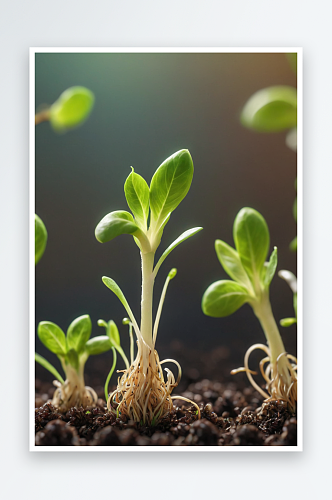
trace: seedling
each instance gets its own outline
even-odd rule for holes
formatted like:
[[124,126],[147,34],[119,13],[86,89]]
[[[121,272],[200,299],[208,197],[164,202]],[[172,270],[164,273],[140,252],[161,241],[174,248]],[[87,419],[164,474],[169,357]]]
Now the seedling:
[[38,263],[44,253],[46,246],[48,237],[46,228],[42,220],[35,214],[35,265]]
[[[191,184],[193,175],[193,163],[189,151],[181,149],[163,162],[154,174],[149,187],[144,179],[132,170],[125,183],[124,188],[127,203],[133,214],[126,211],[114,211],[105,216],[96,227],[95,234],[98,242],[105,243],[122,234],[131,234],[140,251],[142,268],[141,322],[139,326],[123,293],[112,278],[102,277],[104,284],[118,297],[129,315],[129,327],[134,329],[137,340],[137,354],[134,360],[133,342],[131,348],[131,363],[118,381],[117,389],[109,396],[107,404],[109,410],[117,414],[123,414],[136,421],[149,425],[155,425],[173,406],[171,393],[178,384],[181,376],[181,369],[177,361],[170,359],[160,361],[155,346],[160,318],[168,284],[176,276],[176,270],[172,269],[168,275],[163,289],[154,323],[152,311],[154,282],[161,265],[174,248],[203,228],[199,227],[187,230],[166,249],[155,266],[154,262],[156,250],[159,246],[164,228],[172,213],[187,194]],[[167,379],[163,376],[162,365],[167,362],[174,362],[178,368],[178,378],[166,367]],[[185,397],[176,397],[188,401]]]
[[94,390],[90,387],[85,386],[84,377],[84,367],[87,360],[90,355],[96,355],[110,350],[113,346],[108,335],[95,337],[90,339],[92,326],[89,315],[84,315],[77,318],[70,324],[66,335],[60,327],[54,323],[46,321],[40,322],[38,326],[38,336],[42,343],[52,352],[57,355],[61,363],[66,378],[64,380],[55,368],[44,358],[38,354],[35,354],[35,360],[54,375],[57,380],[53,382],[57,388],[54,393],[52,403],[55,406],[63,413],[75,406],[95,406],[97,401],[97,395]]
[[63,132],[76,127],[84,123],[93,108],[94,100],[94,94],[88,89],[81,86],[77,86],[66,89],[52,105],[41,110],[35,115],[35,125],[47,121],[49,121],[54,130],[58,132]]
[[[258,212],[251,208],[243,208],[236,217],[233,229],[235,249],[220,240],[216,240],[215,247],[218,258],[225,271],[234,280],[221,280],[210,285],[203,295],[202,304],[203,311],[206,315],[214,317],[225,317],[233,313],[246,303],[250,304],[264,331],[268,345],[258,344],[251,346],[245,354],[244,367],[232,371],[231,373],[245,372],[254,388],[267,400],[280,399],[287,401],[290,410],[295,412],[297,397],[297,361],[295,357],[286,353],[278,328],[273,315],[269,298],[269,288],[277,266],[277,250],[275,246],[268,262],[265,262],[269,250],[270,240],[268,227],[264,218]],[[260,363],[260,370],[266,383],[267,394],[254,380],[252,375],[256,373],[249,369],[249,356],[256,348],[264,351],[266,356]]]
[[[264,88],[258,91],[252,95],[246,103],[241,114],[241,124],[252,130],[260,132],[280,132],[288,130],[286,137],[286,145],[294,151],[297,151],[297,90],[293,87],[281,85]],[[286,55],[289,63],[294,72],[297,72],[297,53],[287,53]],[[290,249],[296,253],[297,248],[297,236],[290,242]],[[295,221],[297,221],[297,198],[293,204],[293,213]]]

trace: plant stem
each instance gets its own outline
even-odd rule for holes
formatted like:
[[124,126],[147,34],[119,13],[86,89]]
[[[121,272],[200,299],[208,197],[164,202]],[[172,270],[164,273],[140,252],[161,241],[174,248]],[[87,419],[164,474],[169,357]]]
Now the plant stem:
[[44,109],[46,110],[41,111],[35,115],[35,125],[37,125],[45,121],[49,121],[50,116],[50,112],[49,109]]
[[[276,366],[277,359],[281,354],[286,352],[280,333],[273,315],[268,293],[264,292],[261,296],[260,300],[253,304],[253,310],[260,322],[266,337],[271,355],[271,362],[272,366]],[[287,367],[287,361],[286,357],[282,357],[278,362],[278,371],[285,378],[285,382],[289,384],[290,383],[290,379]]]
[[85,389],[84,372],[84,364],[86,363],[81,363],[79,367],[78,371],[70,365],[69,364],[65,365],[66,380],[71,383],[72,391],[76,388],[79,393],[83,394]]
[[110,380],[114,371],[116,365],[117,357],[116,352],[114,347],[112,347],[113,359],[113,363],[110,371],[106,380],[104,388],[105,398],[106,404],[108,400],[108,388]]
[[150,348],[153,350],[152,327],[152,307],[153,297],[154,277],[153,273],[154,257],[154,252],[147,253],[141,253],[142,267],[142,288],[141,311],[141,333],[143,338]]
[[160,299],[159,305],[158,307],[154,325],[153,334],[153,342],[155,345],[157,335],[160,318],[167,290],[169,282],[170,282],[170,278],[171,277],[167,276],[162,292]]

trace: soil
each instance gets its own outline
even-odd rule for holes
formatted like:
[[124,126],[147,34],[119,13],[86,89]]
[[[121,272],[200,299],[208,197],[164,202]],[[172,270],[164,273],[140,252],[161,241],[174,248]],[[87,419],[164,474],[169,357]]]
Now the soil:
[[[171,395],[181,395],[195,402],[201,409],[201,419],[197,420],[196,407],[175,398],[173,411],[154,427],[142,426],[134,422],[118,418],[106,411],[103,383],[109,370],[110,359],[109,354],[89,357],[85,377],[85,384],[94,388],[99,398],[96,408],[72,408],[62,416],[50,403],[55,388],[52,384],[53,376],[36,364],[36,392],[35,397],[36,415],[36,446],[297,446],[297,416],[291,415],[282,401],[263,402],[263,398],[249,383],[245,374],[230,375],[231,369],[240,365],[243,359],[243,346],[232,345],[230,350],[223,346],[215,346],[213,350],[189,349],[176,340],[169,345],[160,347],[159,352],[161,359],[171,357],[180,362],[183,374],[180,384]],[[110,393],[116,388],[110,384]]]
[[[297,417],[290,415],[284,402],[280,401],[263,402],[261,396],[252,387],[246,387],[240,390],[234,382],[222,383],[205,379],[189,383],[188,387],[179,394],[196,402],[201,410],[201,420],[197,419],[196,410],[194,406],[175,399],[173,410],[154,427],[147,427],[121,417],[117,418],[106,410],[104,400],[100,397],[96,408],[72,408],[62,416],[51,403],[47,402],[55,389],[50,383],[44,383],[36,379],[36,446],[43,446],[297,446]],[[102,396],[101,386],[98,395]]]

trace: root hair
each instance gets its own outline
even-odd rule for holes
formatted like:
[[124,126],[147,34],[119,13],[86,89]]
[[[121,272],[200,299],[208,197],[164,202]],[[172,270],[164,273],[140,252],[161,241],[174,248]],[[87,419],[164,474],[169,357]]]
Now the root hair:
[[[278,400],[282,400],[286,401],[291,412],[295,414],[297,398],[297,358],[285,352],[279,355],[275,363],[271,363],[271,354],[269,348],[263,344],[255,344],[248,349],[244,358],[244,367],[239,368],[231,371],[231,374],[235,374],[241,372],[245,372],[251,384],[265,399],[265,401]],[[266,383],[266,392],[257,384],[252,375],[257,375],[257,373],[249,369],[249,356],[255,349],[259,349],[265,352],[267,356],[262,359],[259,365],[261,373]],[[286,369],[289,375],[290,380],[290,384],[286,383],[285,377],[279,369],[279,364],[281,359],[286,359]]]

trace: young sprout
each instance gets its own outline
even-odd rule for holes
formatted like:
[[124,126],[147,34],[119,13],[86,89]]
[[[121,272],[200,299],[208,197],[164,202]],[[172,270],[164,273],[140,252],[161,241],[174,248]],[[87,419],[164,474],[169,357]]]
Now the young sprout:
[[278,272],[278,276],[286,281],[290,288],[293,293],[293,304],[295,315],[295,317],[287,318],[280,320],[280,325],[284,327],[287,327],[292,325],[293,324],[297,323],[297,280],[294,274],[289,271],[285,270],[282,270]]
[[66,89],[60,96],[51,106],[42,110],[35,115],[35,125],[45,121],[49,121],[56,132],[63,132],[81,125],[88,117],[93,107],[94,101],[94,94],[87,88],[80,86],[77,86]]
[[113,359],[113,363],[110,371],[106,380],[104,389],[105,397],[106,402],[109,396],[108,391],[109,382],[111,378],[114,371],[116,365],[117,357],[116,350],[120,354],[124,362],[127,370],[129,367],[129,363],[127,358],[120,344],[120,337],[118,329],[114,321],[110,320],[107,324],[104,320],[98,320],[98,325],[106,329],[106,333],[112,346]]
[[58,408],[60,412],[64,413],[74,406],[95,406],[97,401],[97,395],[94,390],[90,387],[85,386],[84,377],[84,367],[87,360],[90,355],[96,355],[107,351],[112,348],[112,344],[108,336],[99,336],[90,339],[92,325],[89,315],[84,315],[75,319],[70,325],[67,331],[67,335],[63,332],[61,328],[54,323],[45,321],[39,323],[38,328],[38,336],[42,343],[52,352],[57,355],[60,361],[66,377],[65,382],[57,371],[46,359],[35,353],[35,360],[49,371],[58,379],[52,383],[57,387],[53,395],[52,404]]
[[[133,343],[131,343],[131,362],[118,381],[117,389],[110,395],[107,405],[110,411],[123,414],[136,421],[151,425],[156,424],[173,406],[171,393],[178,384],[181,376],[181,368],[175,360],[160,361],[155,346],[160,318],[167,288],[169,281],[176,275],[176,270],[172,270],[167,276],[154,324],[152,311],[154,282],[161,265],[175,247],[202,229],[198,227],[186,231],[173,242],[163,253],[156,264],[154,264],[155,256],[165,226],[169,220],[171,214],[187,194],[191,184],[193,175],[193,163],[189,151],[181,149],[163,162],[154,174],[149,187],[144,179],[132,170],[125,183],[124,189],[127,202],[133,214],[126,211],[115,211],[106,215],[96,227],[95,235],[99,242],[105,243],[122,234],[131,234],[140,250],[142,267],[141,321],[139,326],[125,297],[118,285],[111,278],[103,277],[103,282],[120,300],[127,312],[130,332],[134,329],[137,340],[137,354],[134,360]],[[161,367],[164,362],[174,362],[178,368],[177,380],[169,369],[165,369],[167,376],[166,381]]]
[[35,214],[35,265],[38,263],[44,253],[46,246],[48,237],[46,228],[42,220]]
[[[233,374],[245,371],[251,383],[263,397],[269,400],[280,399],[287,401],[290,410],[295,412],[297,397],[297,361],[295,357],[286,353],[278,328],[273,315],[269,298],[269,287],[277,267],[277,250],[275,246],[268,262],[265,262],[268,253],[270,242],[268,227],[264,218],[256,211],[251,208],[243,208],[236,217],[233,229],[233,234],[236,250],[221,240],[216,240],[215,247],[218,258],[225,271],[233,280],[224,280],[218,281],[209,286],[203,296],[202,303],[203,312],[208,316],[217,317],[225,317],[235,312],[245,303],[250,304],[264,331],[268,345],[256,344],[250,347],[246,353],[244,362],[245,366],[231,372]],[[255,382],[251,374],[256,374],[249,369],[249,356],[256,348],[264,351],[266,356],[260,363],[260,370],[266,382],[267,393]]]

